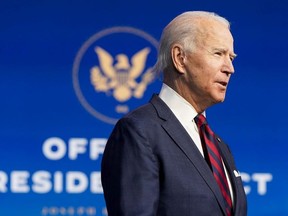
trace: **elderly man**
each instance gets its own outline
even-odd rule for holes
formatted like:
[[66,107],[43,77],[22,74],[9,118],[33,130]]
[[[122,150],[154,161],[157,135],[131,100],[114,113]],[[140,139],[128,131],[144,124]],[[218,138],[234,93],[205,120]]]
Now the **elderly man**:
[[159,95],[154,95],[149,103],[128,114],[117,123],[107,143],[102,162],[102,183],[109,216],[225,216],[247,216],[246,198],[243,188],[241,178],[235,166],[233,158],[228,147],[210,128],[205,117],[205,110],[209,107],[224,100],[229,80],[234,71],[232,62],[236,55],[233,49],[233,38],[229,29],[229,21],[213,13],[195,11],[181,14],[174,19],[165,27],[161,38],[158,58],[155,68],[158,72],[163,70],[163,85]]

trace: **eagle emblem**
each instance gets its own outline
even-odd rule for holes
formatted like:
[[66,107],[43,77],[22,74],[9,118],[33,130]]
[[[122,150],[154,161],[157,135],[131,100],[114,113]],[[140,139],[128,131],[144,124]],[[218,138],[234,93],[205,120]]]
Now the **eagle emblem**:
[[[139,51],[131,57],[131,60],[129,60],[128,56],[122,53],[115,56],[115,60],[108,52],[102,48],[97,45],[94,50],[98,57],[99,61],[99,66],[93,66],[90,70],[90,76],[91,82],[97,92],[104,92],[107,94],[112,94],[115,99],[120,102],[124,102],[128,100],[132,97],[138,98],[142,98],[148,84],[152,82],[155,76],[153,72],[151,67],[147,69],[143,74],[145,68],[147,57],[151,49],[147,47]],[[140,82],[135,81],[140,77]]]

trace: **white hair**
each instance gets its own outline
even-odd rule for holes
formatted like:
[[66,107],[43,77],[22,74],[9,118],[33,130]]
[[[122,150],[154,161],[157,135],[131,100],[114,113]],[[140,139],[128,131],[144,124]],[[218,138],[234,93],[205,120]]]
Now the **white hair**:
[[222,17],[212,12],[200,11],[188,11],[190,12],[185,12],[174,18],[164,29],[161,36],[159,48],[157,61],[155,65],[153,70],[158,73],[165,70],[171,63],[171,54],[170,52],[172,47],[176,42],[182,45],[185,51],[192,51],[195,46],[196,40],[197,35],[201,32],[200,30],[201,26],[196,22],[202,18],[211,19],[220,22],[227,26],[228,29],[230,29],[230,25],[229,21]]

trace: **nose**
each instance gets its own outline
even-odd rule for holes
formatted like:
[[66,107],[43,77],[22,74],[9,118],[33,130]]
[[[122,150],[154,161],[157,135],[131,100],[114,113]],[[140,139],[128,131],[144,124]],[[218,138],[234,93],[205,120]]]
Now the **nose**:
[[228,75],[233,74],[235,72],[232,60],[231,61],[230,57],[226,57],[228,58],[225,58],[225,61],[223,65],[223,72],[227,74]]

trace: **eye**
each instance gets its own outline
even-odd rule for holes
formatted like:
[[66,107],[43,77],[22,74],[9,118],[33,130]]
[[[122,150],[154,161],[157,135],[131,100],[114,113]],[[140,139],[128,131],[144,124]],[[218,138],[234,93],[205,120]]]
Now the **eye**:
[[236,56],[230,56],[231,63],[233,61],[234,61]]
[[216,56],[222,56],[223,54],[223,52],[217,51],[214,53]]

